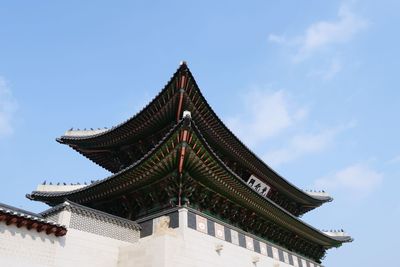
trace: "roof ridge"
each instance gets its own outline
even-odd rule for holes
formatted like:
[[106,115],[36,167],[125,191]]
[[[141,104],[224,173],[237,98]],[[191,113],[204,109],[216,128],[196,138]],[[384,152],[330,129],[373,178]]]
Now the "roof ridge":
[[[107,219],[117,221],[123,224],[127,224],[132,226],[136,228],[134,229],[140,230],[141,227],[134,221],[121,217],[111,214],[86,206],[79,204],[69,200],[67,200],[62,203],[58,204],[58,205],[51,208],[40,213],[43,217],[46,217],[61,210],[65,209],[69,209],[82,213],[82,211],[88,212],[97,216],[101,216]],[[86,212],[85,215],[87,214]]]

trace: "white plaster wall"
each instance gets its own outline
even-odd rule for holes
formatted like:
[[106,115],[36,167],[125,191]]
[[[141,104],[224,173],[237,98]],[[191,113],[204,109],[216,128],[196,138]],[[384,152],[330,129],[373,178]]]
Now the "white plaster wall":
[[7,225],[3,222],[0,222],[0,266],[15,267],[23,267],[27,266],[32,267],[85,267],[89,266],[108,267],[112,267],[117,266],[120,246],[125,246],[130,243],[85,232],[69,228],[67,235],[62,237],[56,237],[53,235],[48,235],[44,232],[39,233],[35,230],[28,230],[24,227],[18,228],[14,225]]
[[[291,266],[268,257],[233,244],[188,228],[184,229],[175,229],[176,236],[168,234],[159,236],[154,235],[141,239],[137,244],[121,247],[120,259],[118,267],[207,267],[223,267],[227,266],[234,267],[287,267]],[[222,251],[218,254],[215,249],[218,244],[224,245]],[[256,257],[260,260],[254,265],[253,261]]]
[[57,267],[69,267],[71,266],[76,267],[85,266],[112,267],[117,266],[120,246],[125,246],[130,243],[114,239],[93,234],[70,228],[66,236],[61,238],[64,239],[56,249],[55,262]]
[[[253,251],[208,235],[187,227],[187,212],[183,208],[179,213],[180,227],[163,233],[157,233],[141,239],[134,244],[70,228],[66,236],[57,238],[53,235],[47,235],[43,232],[39,233],[35,230],[29,230],[0,222],[0,266],[19,267],[79,267],[83,266],[110,267],[214,267],[228,266],[233,267],[290,267],[291,265],[273,259]],[[70,212],[62,212],[58,220],[68,225],[70,217]],[[219,254],[216,249],[216,245],[223,245],[222,249]],[[259,261],[253,264],[254,259]]]
[[[172,233],[156,234],[140,239],[138,243],[120,247],[119,267],[227,267],[293,267],[292,265],[286,264],[245,248],[216,238],[186,227],[187,214],[184,210],[180,210],[180,227],[176,229],[171,229]],[[222,245],[223,249],[218,253],[215,249],[217,245]],[[258,262],[254,263],[252,262],[258,257]]]
[[43,232],[39,233],[35,230],[30,231],[23,227],[18,228],[14,225],[7,225],[3,222],[0,222],[0,266],[17,267],[21,267],[28,266],[32,267],[55,266],[55,256],[56,249],[60,246],[61,240],[53,235],[48,236]]

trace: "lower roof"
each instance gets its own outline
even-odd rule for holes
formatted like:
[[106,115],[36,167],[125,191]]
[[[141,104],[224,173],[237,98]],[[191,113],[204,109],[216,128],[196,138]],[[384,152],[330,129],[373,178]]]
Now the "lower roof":
[[[82,188],[68,192],[33,192],[28,198],[45,202],[53,205],[69,199],[83,204],[90,201],[104,201],[108,199],[125,193],[133,189],[153,182],[171,172],[178,172],[178,162],[180,162],[182,148],[186,148],[187,153],[184,157],[186,161],[182,166],[195,175],[190,175],[194,179],[202,179],[202,183],[233,201],[252,209],[258,214],[282,226],[292,232],[324,247],[338,246],[342,243],[351,241],[351,237],[339,238],[329,236],[314,228],[291,214],[269,199],[262,196],[251,188],[222,162],[210,147],[193,121],[188,118],[177,123],[156,147],[141,159],[125,169],[109,177]],[[189,132],[187,140],[182,139],[184,130]]]

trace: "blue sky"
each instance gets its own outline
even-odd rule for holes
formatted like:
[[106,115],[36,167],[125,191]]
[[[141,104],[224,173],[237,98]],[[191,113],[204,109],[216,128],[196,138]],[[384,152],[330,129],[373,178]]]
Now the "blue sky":
[[190,3],[186,1],[118,1],[66,1],[12,1],[0,3],[0,145],[1,187],[0,202],[35,211],[46,209],[45,205],[27,200],[24,196],[45,180],[56,182],[82,182],[106,177],[108,173],[70,149],[54,141],[68,129],[112,126],[135,114],[164,86],[182,59],[186,60],[206,98],[217,113],[237,135],[271,166],[293,183],[304,189],[324,189],[334,197],[334,201],[303,216],[304,220],[321,229],[344,229],[355,238],[354,242],[329,251],[324,262],[326,266],[393,266],[400,236],[397,230],[400,220],[400,205],[398,199],[400,168],[399,116],[400,112],[399,72],[400,66],[399,1],[242,1]]

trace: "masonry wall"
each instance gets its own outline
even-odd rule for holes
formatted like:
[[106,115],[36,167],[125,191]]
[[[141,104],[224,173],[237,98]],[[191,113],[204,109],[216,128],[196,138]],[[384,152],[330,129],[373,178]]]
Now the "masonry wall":
[[[220,267],[224,266],[238,267],[320,267],[320,266],[299,256],[284,250],[272,244],[263,243],[255,237],[217,221],[213,221],[202,214],[196,214],[186,209],[179,209],[141,221],[142,228],[140,240],[137,231],[123,229],[110,225],[71,215],[70,211],[62,211],[56,217],[59,223],[69,226],[67,236],[57,237],[33,230],[29,230],[0,222],[0,266],[19,267],[81,267],[85,266],[108,267]],[[169,227],[162,224],[164,216],[169,216]],[[87,231],[88,224],[92,226],[91,232]],[[269,251],[262,250],[262,243]],[[72,228],[71,226],[78,228],[86,229],[86,231]],[[228,230],[232,236],[227,240]],[[225,233],[223,237],[220,232],[222,228]],[[79,223],[70,220],[78,219]],[[193,224],[193,215],[196,219]]]
[[56,265],[58,267],[72,267],[89,266],[110,267],[117,266],[119,253],[119,247],[130,243],[114,239],[93,234],[70,228],[65,239],[63,236],[64,242],[63,241],[60,246],[57,246],[56,253],[54,256]]
[[[140,240],[138,244],[129,246],[121,247],[120,253],[120,259],[118,267],[143,267],[147,266],[162,267],[263,267],[287,267],[292,266],[264,256],[259,255],[246,249],[224,241],[221,242],[210,236],[203,234],[191,229],[178,229],[176,235],[167,234],[158,236],[151,236]],[[218,253],[215,248],[219,245],[223,245],[222,250]]]
[[68,231],[66,236],[62,237],[62,245],[57,247],[55,256],[57,267],[71,266],[75,267],[86,266],[113,267],[118,265],[119,247],[128,245],[136,242],[139,238],[139,232],[129,229],[84,215],[65,210],[58,213],[58,223],[68,225]]
[[[291,262],[287,258],[287,251],[285,257],[280,256],[275,246],[272,256],[265,255],[256,251],[251,247],[244,247],[209,234],[189,227],[188,224],[188,211],[182,208],[179,212],[179,227],[165,231],[157,230],[157,219],[153,220],[153,230],[151,234],[140,239],[138,243],[131,245],[121,247],[118,267],[143,267],[147,266],[162,267],[220,267],[224,266],[237,267],[316,267],[320,265],[311,262],[291,254]],[[282,256],[283,251],[279,252]]]
[[16,267],[22,267],[26,266],[37,267],[50,266],[48,267],[56,266],[54,254],[55,255],[57,248],[62,246],[63,240],[54,236],[48,236],[43,232],[39,233],[36,231],[30,231],[25,228],[18,228],[14,225],[7,225],[3,222],[0,222],[0,258],[1,266]]
[[[82,267],[92,266],[105,267],[114,267],[118,265],[119,249],[122,246],[126,246],[137,241],[139,233],[129,229],[125,229],[111,224],[79,217],[81,224],[71,222],[71,213],[67,211],[63,211],[53,218],[58,218],[58,222],[67,225],[68,231],[66,235],[61,237],[57,237],[52,234],[47,236],[45,232],[38,233],[36,230],[29,230],[23,227],[18,228],[14,225],[7,225],[3,222],[0,222],[0,266],[15,267]],[[92,231],[97,231],[97,234],[68,227],[71,223],[74,228],[86,228],[92,224]],[[125,234],[128,241],[123,241],[121,233]],[[115,234],[116,238],[107,237],[111,233]],[[105,226],[107,226],[103,235],[99,230],[103,231]]]

